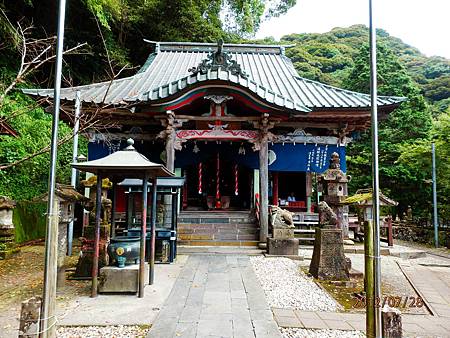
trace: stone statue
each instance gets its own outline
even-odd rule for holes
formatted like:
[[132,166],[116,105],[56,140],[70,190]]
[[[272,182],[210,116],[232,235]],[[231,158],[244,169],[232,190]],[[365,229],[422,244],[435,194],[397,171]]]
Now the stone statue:
[[319,224],[322,226],[328,226],[333,225],[333,226],[337,225],[338,220],[336,214],[332,209],[326,202],[323,201],[318,204],[319,216]]
[[407,212],[407,219],[408,221],[412,221],[413,220],[412,209],[410,205],[408,205]]
[[293,223],[293,213],[290,212],[277,206],[271,206],[271,212],[270,216],[271,220],[271,223],[274,229],[277,228],[287,228],[287,229],[295,227]]
[[338,153],[337,152],[332,152],[330,162],[329,169],[340,169],[340,157]]

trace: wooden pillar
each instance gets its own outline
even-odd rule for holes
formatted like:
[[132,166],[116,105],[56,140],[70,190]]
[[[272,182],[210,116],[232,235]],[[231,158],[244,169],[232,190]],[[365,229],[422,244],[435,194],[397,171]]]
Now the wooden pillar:
[[260,181],[260,242],[265,244],[268,236],[268,145],[267,136],[263,134],[261,138],[259,154]]
[[393,247],[394,243],[393,242],[393,234],[392,221],[392,217],[390,216],[389,215],[386,221],[387,223],[387,235],[388,245],[389,247]]
[[143,178],[142,207],[142,217],[141,224],[142,222],[141,231],[140,250],[139,273],[139,289],[138,298],[144,298],[145,278],[145,255],[146,245],[147,211],[148,201],[147,203],[148,197],[148,180],[149,178],[147,173]]
[[166,165],[167,169],[173,172],[175,167],[175,150],[174,146],[175,140],[175,130],[171,130],[169,135],[168,133],[165,146],[166,154]]
[[111,228],[110,232],[111,234],[111,238],[115,238],[115,223],[116,213],[117,187],[118,182],[114,181],[113,184],[111,196],[112,197],[112,201],[111,220]]
[[[175,145],[176,133],[175,114],[171,111],[167,111],[166,139],[165,147],[166,155],[166,167],[169,171],[174,172],[175,168]],[[171,203],[172,203],[170,196],[164,195],[163,197],[164,213],[163,227],[170,228],[172,222],[171,220],[172,216],[171,211],[172,207]]]
[[306,180],[305,184],[306,188],[306,204],[307,212],[311,212],[312,200],[312,176],[311,172],[306,172]]
[[98,279],[97,280],[98,274],[99,253],[100,235],[101,208],[102,194],[102,179],[103,177],[101,172],[97,172],[97,181],[96,204],[96,208],[95,227],[94,250],[92,269],[92,278],[91,293],[91,297],[93,298],[97,297]]
[[277,172],[273,172],[273,197],[272,204],[276,206],[278,206],[279,192],[279,173]]
[[188,185],[187,187],[188,181],[187,170],[184,170],[184,179],[185,179],[183,188],[182,189],[182,204],[181,209],[184,210],[187,208],[188,204],[188,193],[187,195]]
[[151,233],[150,250],[149,273],[149,284],[153,286],[154,280],[154,271],[155,259],[156,227],[156,223],[157,201],[157,180],[156,176],[153,180],[152,199],[151,222]]

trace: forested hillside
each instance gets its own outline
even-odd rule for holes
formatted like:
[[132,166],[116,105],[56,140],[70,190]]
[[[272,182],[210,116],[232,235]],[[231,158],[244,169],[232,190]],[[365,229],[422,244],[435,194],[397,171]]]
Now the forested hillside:
[[[211,42],[221,38],[228,42],[247,41],[265,18],[282,14],[295,4],[296,0],[281,0],[268,2],[263,0],[242,1],[202,0],[80,0],[68,1],[65,45],[67,49],[85,43],[73,53],[65,55],[63,84],[67,86],[85,84],[132,74],[145,61],[150,47],[142,39],[160,41],[196,41]],[[431,196],[431,168],[430,145],[432,140],[436,141],[438,157],[438,187],[442,215],[448,218],[450,189],[449,149],[450,61],[440,57],[425,57],[420,51],[379,29],[378,59],[380,94],[408,97],[409,101],[405,103],[380,125],[381,186],[386,193],[400,202],[400,212],[412,204],[415,216],[429,217]],[[17,199],[29,199],[44,191],[47,182],[48,158],[45,148],[50,139],[51,118],[30,99],[18,92],[19,87],[51,87],[53,79],[53,46],[43,54],[50,59],[38,67],[17,78],[24,50],[36,40],[49,37],[55,33],[56,2],[49,0],[0,0],[0,122],[6,122],[17,131],[18,137],[0,135],[0,195],[5,194]],[[336,28],[325,34],[294,34],[283,37],[281,43],[295,45],[285,50],[301,76],[340,87],[368,93],[368,31],[365,26],[356,25],[346,28]],[[353,177],[351,190],[370,186],[370,142],[368,132],[353,136],[357,141],[350,146],[348,153],[349,172]],[[60,137],[69,140],[60,147],[58,181],[68,180],[71,148],[69,127],[62,122]],[[55,41],[49,39],[41,43],[36,50],[41,50]],[[268,38],[259,43],[280,43]],[[86,152],[86,144],[82,141],[81,152]]]
[[[447,143],[450,132],[443,126],[448,126],[450,98],[450,60],[440,57],[426,57],[417,49],[404,43],[399,39],[391,36],[381,28],[378,32],[378,89],[380,95],[406,96],[409,100],[391,113],[387,120],[381,121],[379,138],[380,148],[380,177],[382,190],[399,202],[399,214],[403,213],[410,204],[417,216],[428,218],[431,210],[431,141],[436,142],[438,163],[438,187],[441,203],[441,213],[447,217],[449,212],[447,205],[450,194],[449,184],[450,168],[446,160],[449,154]],[[282,42],[296,46],[287,49],[285,54],[292,59],[297,70],[301,76],[340,87],[369,94],[369,66],[368,29],[362,25],[355,25],[347,28],[336,28],[324,34],[294,34],[282,37]],[[354,135],[357,140],[349,146],[347,159],[349,171],[353,178],[351,182],[351,190],[370,186],[370,168],[371,145],[369,132]]]
[[[309,78],[341,87],[345,85],[344,81],[351,71],[355,64],[355,59],[359,53],[361,46],[367,44],[368,28],[362,25],[355,25],[347,28],[336,28],[327,33],[319,34],[294,34],[282,37],[282,41],[296,44],[294,48],[288,49],[287,55],[292,58],[300,75]],[[397,57],[400,64],[404,66],[423,96],[435,105],[436,109],[442,112],[450,105],[450,60],[438,56],[426,57],[417,49],[404,43],[398,38],[391,36],[385,31],[380,28],[377,32],[379,45],[386,46]]]

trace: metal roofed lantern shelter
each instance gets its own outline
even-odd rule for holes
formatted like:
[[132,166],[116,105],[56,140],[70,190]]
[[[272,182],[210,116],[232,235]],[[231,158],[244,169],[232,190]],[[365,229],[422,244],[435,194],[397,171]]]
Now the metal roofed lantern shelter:
[[[96,213],[95,224],[94,253],[92,271],[92,284],[91,297],[97,297],[98,278],[98,267],[101,211],[101,198],[102,178],[107,177],[114,182],[119,182],[126,178],[139,178],[143,180],[143,195],[142,224],[140,244],[139,275],[139,290],[138,294],[141,299],[144,295],[144,285],[145,249],[147,218],[147,201],[148,181],[152,180],[153,184],[152,213],[156,210],[156,201],[157,177],[170,177],[175,175],[164,166],[150,161],[133,147],[134,142],[132,138],[127,140],[128,145],[125,149],[115,152],[105,157],[95,160],[79,163],[73,163],[72,167],[85,172],[89,172],[97,175]],[[152,214],[151,222],[151,226],[150,271],[149,282],[153,285],[154,277],[155,239],[155,218]]]
[[[171,199],[171,205],[169,219],[167,222],[164,213],[156,212],[156,251],[155,255],[157,259],[160,253],[160,263],[172,263],[176,257],[177,243],[177,235],[178,199],[179,191],[183,187],[185,179],[182,177],[158,177],[156,181],[157,190],[157,203],[162,202],[159,206],[163,208],[164,197],[169,196]],[[129,196],[126,199],[126,230],[128,236],[132,236],[140,230],[135,227],[138,212],[132,207],[136,205],[136,199],[142,192],[142,188],[143,184],[141,179],[126,179],[117,185],[125,190],[125,194]],[[153,182],[149,182],[149,191],[153,186]],[[112,215],[113,221],[116,217]],[[146,254],[148,256],[148,248]]]

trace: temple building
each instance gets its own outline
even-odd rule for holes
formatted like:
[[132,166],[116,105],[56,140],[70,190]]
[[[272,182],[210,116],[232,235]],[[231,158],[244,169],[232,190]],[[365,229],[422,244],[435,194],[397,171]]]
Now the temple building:
[[[179,235],[180,242],[187,244],[201,244],[228,239],[228,245],[264,242],[268,234],[268,204],[281,205],[299,214],[314,213],[316,201],[313,192],[315,174],[324,172],[328,167],[331,154],[335,152],[340,155],[340,168],[346,172],[345,154],[347,146],[355,132],[364,130],[370,126],[370,95],[344,90],[300,77],[284,51],[291,46],[209,43],[169,42],[150,42],[152,52],[143,66],[134,76],[83,86],[65,88],[61,90],[62,109],[73,112],[77,93],[81,97],[82,113],[86,116],[97,114],[108,130],[104,132],[89,131],[89,160],[100,158],[123,147],[127,138],[135,139],[135,148],[154,162],[164,163],[168,169],[185,178],[185,183],[179,203],[180,220],[191,225],[185,236]],[[403,102],[403,98],[378,96],[378,108],[380,116],[386,115]],[[132,212],[130,204],[138,208],[139,202],[127,202],[123,189],[118,198],[118,210],[128,214]],[[239,218],[254,221],[254,231],[247,231],[245,236],[239,237]],[[31,96],[53,98],[53,89],[28,89],[23,91]],[[202,233],[209,218],[212,228]],[[220,229],[229,228],[220,238]],[[195,243],[195,234],[200,234]],[[124,216],[125,222],[131,217]]]

